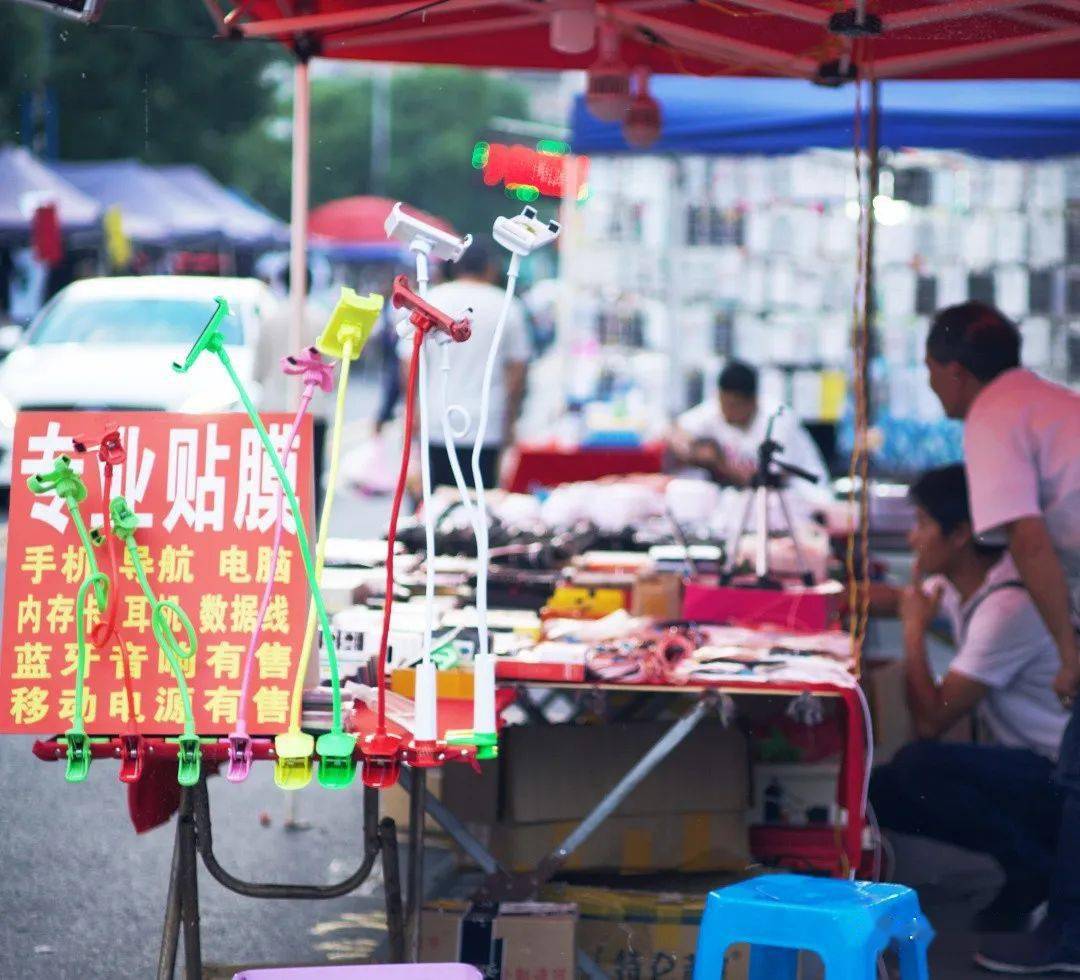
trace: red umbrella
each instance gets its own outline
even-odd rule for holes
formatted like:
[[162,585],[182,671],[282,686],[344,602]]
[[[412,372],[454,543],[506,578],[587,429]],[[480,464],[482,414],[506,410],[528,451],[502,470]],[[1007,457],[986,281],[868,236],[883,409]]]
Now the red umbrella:
[[[308,222],[308,230],[311,238],[319,243],[364,244],[386,244],[387,240],[384,224],[395,202],[386,198],[371,196],[354,196],[328,202],[311,210]],[[424,221],[452,234],[457,234],[446,221],[415,208],[407,207],[408,212]]]

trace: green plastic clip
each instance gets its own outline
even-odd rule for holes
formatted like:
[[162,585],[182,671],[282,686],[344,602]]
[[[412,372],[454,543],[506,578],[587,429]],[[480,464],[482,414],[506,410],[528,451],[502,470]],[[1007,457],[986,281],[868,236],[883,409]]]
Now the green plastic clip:
[[201,741],[197,735],[184,734],[175,739],[178,746],[178,783],[182,786],[191,786],[197,783],[200,775],[202,755],[201,750]]
[[91,761],[90,740],[84,731],[73,728],[66,733],[65,737],[67,748],[67,762],[65,774],[66,781],[72,783],[86,781]]
[[52,470],[29,477],[27,483],[31,493],[40,494],[53,490],[71,506],[85,500],[87,496],[87,488],[80,475],[72,469],[71,457],[62,454],[55,458]]
[[133,535],[138,527],[138,518],[124,497],[114,497],[110,503],[110,518],[113,530],[118,538],[125,541]]
[[493,759],[498,757],[498,735],[494,733],[477,733],[471,730],[455,730],[446,732],[446,744],[451,745],[465,746],[470,745],[476,748],[475,758],[481,761]]
[[344,788],[350,785],[355,777],[356,765],[354,753],[357,737],[343,732],[327,732],[318,738],[315,747],[319,755],[318,780],[322,786],[330,788]]
[[289,732],[275,736],[274,746],[277,758],[274,775],[275,782],[278,787],[287,790],[297,790],[306,787],[310,782],[313,774],[312,757],[315,747],[314,739],[310,734],[302,732]]
[[373,331],[384,304],[384,299],[380,294],[359,295],[351,288],[342,286],[340,297],[323,331],[317,339],[315,345],[317,350],[324,355],[341,360],[347,359],[354,360],[358,357]]
[[228,304],[225,298],[219,296],[215,298],[216,308],[210,319],[199,335],[182,362],[178,361],[172,363],[173,370],[179,373],[185,373],[190,370],[200,355],[205,351],[219,354],[224,345],[224,339],[221,324],[224,319],[230,312]]

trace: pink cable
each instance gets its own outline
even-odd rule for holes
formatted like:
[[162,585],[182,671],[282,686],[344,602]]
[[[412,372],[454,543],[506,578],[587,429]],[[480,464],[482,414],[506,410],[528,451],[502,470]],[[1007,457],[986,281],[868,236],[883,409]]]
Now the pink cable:
[[[282,539],[284,512],[284,491],[279,481],[275,491],[275,530],[266,584],[245,657],[236,733],[247,736],[246,713],[254,660],[254,654],[261,636],[264,622],[273,592]],[[287,437],[282,463],[286,466],[299,433],[300,426],[314,395],[316,384],[308,382],[303,388],[298,409]]]

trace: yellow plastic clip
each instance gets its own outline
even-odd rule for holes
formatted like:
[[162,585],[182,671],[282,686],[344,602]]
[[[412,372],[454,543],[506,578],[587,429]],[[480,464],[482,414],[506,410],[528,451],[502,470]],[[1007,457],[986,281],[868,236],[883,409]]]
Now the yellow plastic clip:
[[320,353],[339,360],[345,358],[345,346],[349,343],[349,359],[355,360],[370,337],[383,307],[384,301],[382,296],[374,293],[362,297],[349,287],[342,287],[340,298],[323,331],[314,344]]
[[278,787],[287,790],[300,790],[310,783],[313,773],[312,757],[315,746],[314,738],[310,734],[290,731],[275,737],[275,751],[277,758],[274,774],[275,782]]

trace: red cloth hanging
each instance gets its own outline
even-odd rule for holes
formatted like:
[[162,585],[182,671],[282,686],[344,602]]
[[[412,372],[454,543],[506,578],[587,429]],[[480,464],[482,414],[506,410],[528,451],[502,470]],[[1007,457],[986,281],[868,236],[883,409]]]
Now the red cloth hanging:
[[32,220],[31,238],[35,259],[49,266],[56,266],[63,259],[63,247],[60,224],[56,204],[42,204],[35,209]]

